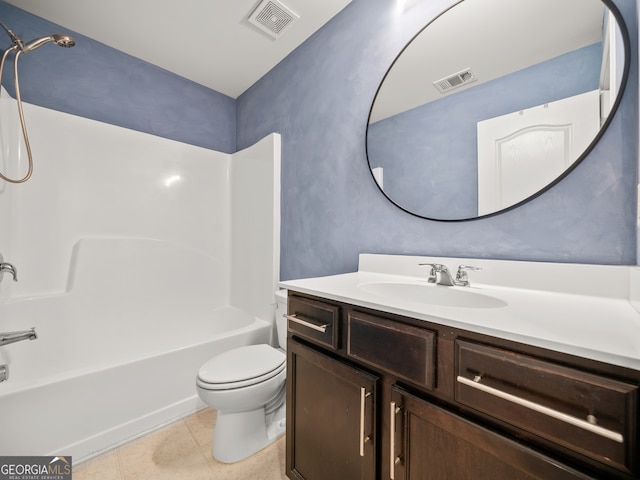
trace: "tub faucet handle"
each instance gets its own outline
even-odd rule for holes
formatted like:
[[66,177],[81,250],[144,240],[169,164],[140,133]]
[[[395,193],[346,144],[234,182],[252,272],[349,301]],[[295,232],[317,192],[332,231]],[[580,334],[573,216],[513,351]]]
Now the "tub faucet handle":
[[10,263],[4,262],[0,264],[0,280],[2,279],[2,275],[5,273],[10,273],[13,277],[13,281],[18,281],[17,274],[17,270],[15,266]]

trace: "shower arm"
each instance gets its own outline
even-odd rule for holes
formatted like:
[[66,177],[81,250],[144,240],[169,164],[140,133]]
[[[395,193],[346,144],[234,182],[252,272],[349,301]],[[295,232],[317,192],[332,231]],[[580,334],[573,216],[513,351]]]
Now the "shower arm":
[[20,50],[24,50],[24,44],[21,38],[14,33],[7,25],[0,21],[0,25],[6,32],[11,39],[13,44],[13,45],[17,46]]

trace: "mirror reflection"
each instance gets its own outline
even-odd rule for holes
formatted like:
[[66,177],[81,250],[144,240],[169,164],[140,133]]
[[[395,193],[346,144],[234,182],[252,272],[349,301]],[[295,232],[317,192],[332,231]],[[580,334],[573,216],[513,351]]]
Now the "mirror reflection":
[[418,34],[400,54],[383,80],[372,106],[367,133],[367,155],[372,174],[385,195],[398,206],[418,216],[440,220],[464,220],[492,214],[518,204],[552,184],[580,159],[603,127],[622,88],[625,55],[621,28],[602,0],[463,0],[445,12]]

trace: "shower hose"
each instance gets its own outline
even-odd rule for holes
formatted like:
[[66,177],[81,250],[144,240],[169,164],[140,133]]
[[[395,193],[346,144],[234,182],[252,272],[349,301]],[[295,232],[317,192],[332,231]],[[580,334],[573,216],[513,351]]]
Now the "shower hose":
[[15,44],[5,50],[0,61],[0,86],[1,88],[2,76],[6,58],[11,51],[15,51],[14,64],[14,75],[15,93],[19,116],[28,159],[28,169],[26,175],[20,179],[11,179],[0,172],[0,178],[8,182],[17,184],[25,182],[31,177],[33,170],[33,164],[32,155],[25,122],[24,117],[22,104],[19,85],[18,66],[18,58],[22,52]]

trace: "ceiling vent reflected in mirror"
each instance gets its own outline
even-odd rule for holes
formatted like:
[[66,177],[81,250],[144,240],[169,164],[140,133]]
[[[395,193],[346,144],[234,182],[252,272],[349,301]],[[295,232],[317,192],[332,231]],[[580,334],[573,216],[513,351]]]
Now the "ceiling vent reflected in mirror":
[[433,83],[440,93],[445,93],[449,91],[463,86],[464,85],[471,83],[477,80],[477,78],[472,71],[470,67],[457,73],[448,76],[444,78]]
[[249,22],[274,39],[278,39],[299,17],[298,15],[281,2],[277,0],[263,0],[251,14],[248,19]]

